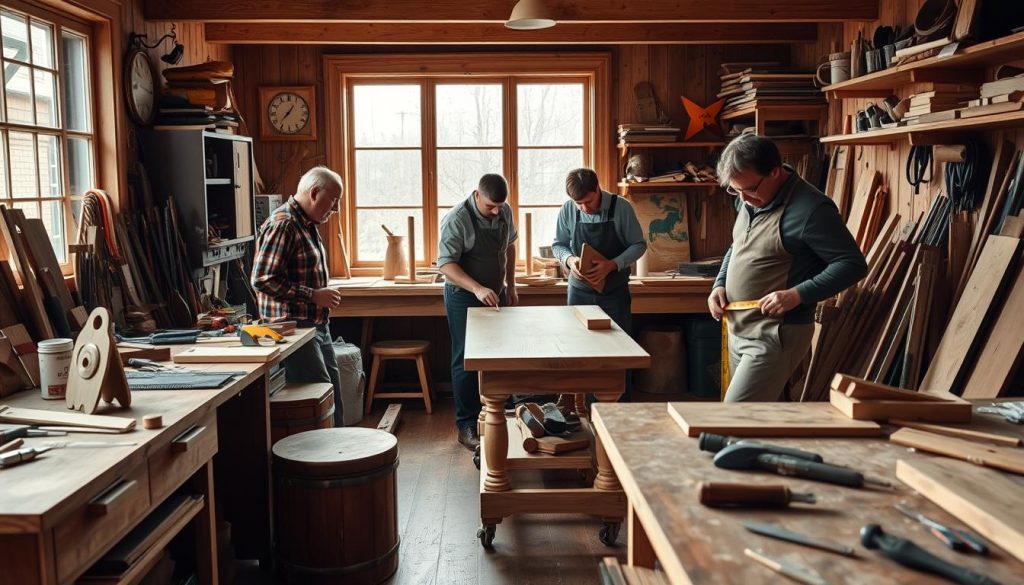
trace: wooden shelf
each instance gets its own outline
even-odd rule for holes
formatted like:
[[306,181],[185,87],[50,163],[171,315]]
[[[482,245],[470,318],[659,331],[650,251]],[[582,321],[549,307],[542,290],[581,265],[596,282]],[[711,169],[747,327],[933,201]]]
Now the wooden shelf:
[[774,120],[819,120],[822,110],[827,108],[829,104],[821,103],[800,104],[790,103],[781,103],[777,104],[769,104],[744,106],[721,115],[721,121],[754,116],[759,113],[771,115],[769,119]]
[[978,131],[1012,127],[1024,127],[1024,110],[1000,114],[932,123],[921,124],[842,135],[824,137],[819,140],[827,144],[842,144],[865,145],[892,144],[909,135],[911,144],[932,144],[953,143],[951,136],[967,131]]
[[971,46],[958,53],[946,58],[932,57],[883,70],[824,87],[823,91],[833,99],[869,97],[884,97],[890,95],[895,88],[911,83],[935,81],[943,81],[943,77],[935,73],[944,70],[960,70],[1000,64],[1009,60],[1019,59],[1024,52],[1024,31]]
[[629,149],[644,148],[669,149],[676,148],[712,148],[721,147],[726,144],[722,141],[695,141],[691,142],[636,142],[628,143],[618,142],[618,150],[624,155]]
[[674,189],[678,188],[682,189],[689,188],[716,188],[718,185],[712,182],[705,182],[701,183],[691,182],[646,182],[634,183],[618,182],[618,188],[629,190],[632,189],[652,189],[667,188]]

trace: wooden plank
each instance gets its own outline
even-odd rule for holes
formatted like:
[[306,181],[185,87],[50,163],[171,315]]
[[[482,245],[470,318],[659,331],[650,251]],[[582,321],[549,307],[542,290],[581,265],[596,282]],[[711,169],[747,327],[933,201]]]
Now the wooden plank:
[[28,218],[21,225],[23,232],[23,239],[26,244],[37,275],[47,268],[54,277],[56,293],[65,313],[76,305],[64,280],[60,277],[62,273],[59,262],[56,257],[44,224],[40,219]]
[[190,347],[174,355],[172,359],[176,363],[263,363],[268,362],[277,357],[281,350],[277,347],[245,347],[241,346],[231,347],[218,347],[203,346],[199,347]]
[[19,225],[23,225],[24,215],[21,210],[8,208],[0,203],[0,230],[15,266],[22,278],[23,290],[22,300],[26,309],[37,340],[49,339],[54,337],[54,332],[42,302],[43,296],[39,282],[29,263],[22,236],[19,232]]
[[935,284],[935,269],[931,264],[923,263],[919,266],[915,287],[914,297],[910,315],[910,325],[902,369],[901,386],[913,390],[917,389],[920,378],[920,372],[926,348],[924,344],[925,336],[929,322]]
[[817,36],[817,27],[811,24],[799,23],[770,24],[709,22],[705,23],[584,23],[560,22],[558,27],[538,30],[512,30],[499,23],[398,23],[290,22],[284,23],[222,22],[204,24],[207,41],[217,44],[257,44],[272,45],[305,44],[416,45],[420,44],[443,45],[555,45],[589,43],[596,44],[711,44],[784,43],[814,41]]
[[401,418],[401,404],[397,403],[389,404],[376,428],[385,431],[394,435],[395,434]]
[[861,226],[863,222],[865,213],[868,210],[874,194],[881,179],[880,173],[876,171],[862,173],[853,194],[853,199],[850,205],[850,212],[846,224],[850,232],[858,242],[860,242]]
[[667,406],[668,412],[688,436],[697,437],[702,431],[744,437],[869,437],[881,435],[881,427],[875,422],[852,420],[827,404],[819,403],[709,403],[669,402]]
[[[214,22],[253,21],[285,21],[446,22],[484,22],[503,23],[508,19],[512,3],[486,0],[438,0],[425,12],[420,0],[393,0],[389,2],[354,3],[331,0],[262,0],[256,3],[245,0],[225,0],[216,4],[198,0],[145,0],[141,3],[146,21],[193,21]],[[614,0],[565,0],[547,4],[550,17],[561,24],[574,21],[589,22],[667,22],[817,22],[870,21],[878,18],[878,3],[873,0],[791,0],[781,5],[775,0],[741,0],[711,4],[698,0],[656,0],[628,5]]]
[[988,442],[1003,446],[1016,447],[1021,445],[1022,441],[1019,437],[976,430],[971,428],[949,426],[897,419],[891,419],[887,422],[891,424],[923,431],[974,441]]
[[[605,257],[588,244],[582,244],[581,254],[579,262],[579,269],[581,273],[585,272],[591,268],[595,262],[608,260]],[[604,291],[605,280],[601,280],[597,285],[590,284],[599,293]]]
[[963,397],[970,399],[983,399],[1001,397],[1009,389],[1009,385],[1014,379],[1024,357],[1024,329],[1021,325],[1021,317],[1024,313],[1024,270],[1018,270],[1018,273],[988,337],[982,345],[973,369],[964,386]]
[[0,260],[0,327],[6,327],[21,322],[20,305],[17,285],[9,266],[8,260]]
[[1024,475],[1024,452],[1014,448],[985,445],[971,441],[908,428],[903,428],[890,435],[890,442],[926,452],[933,453],[956,459],[960,459],[975,464]]
[[572,309],[578,321],[588,330],[602,330],[611,329],[611,318],[598,305],[575,305]]
[[54,411],[23,408],[17,408],[5,405],[0,405],[0,421],[12,423],[39,425],[77,427],[103,429],[126,432],[135,428],[136,422],[135,418],[128,418],[103,415],[95,415],[64,411]]
[[1005,550],[1020,561],[1024,561],[1024,506],[1019,505],[1024,499],[1024,486],[1001,473],[962,462],[942,459],[916,460],[899,459],[896,468],[897,478],[967,525],[979,534]]
[[842,393],[851,398],[868,399],[900,400],[904,401],[923,402],[948,401],[949,399],[920,393],[866,380],[845,374],[836,374],[833,378],[831,388]]
[[977,265],[955,310],[920,387],[922,392],[935,393],[959,392],[972,362],[982,336],[1006,283],[1013,276],[1011,268],[1015,265],[1020,254],[1022,240],[1001,236],[990,236],[982,252]]
[[958,398],[954,401],[917,402],[902,400],[868,400],[850,397],[843,393],[833,390],[829,394],[829,401],[832,406],[849,418],[856,420],[884,421],[893,418],[933,422],[944,422],[963,423],[970,422],[972,415],[971,404]]

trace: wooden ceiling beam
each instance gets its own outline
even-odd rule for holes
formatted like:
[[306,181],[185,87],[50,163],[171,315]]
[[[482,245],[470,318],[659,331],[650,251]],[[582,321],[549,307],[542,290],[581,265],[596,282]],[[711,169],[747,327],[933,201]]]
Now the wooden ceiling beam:
[[[351,0],[154,0],[142,0],[144,18],[151,21],[254,22],[472,22],[505,22],[517,0],[395,0],[381,1]],[[622,22],[831,22],[876,20],[879,15],[879,0],[648,0],[633,2],[618,0],[547,0],[553,19],[559,22],[617,23]]]
[[395,23],[210,23],[205,25],[206,42],[228,44],[350,44],[421,45],[611,44],[747,44],[813,42],[817,37],[817,26],[809,23],[757,24],[692,23],[566,24],[549,29],[526,31],[506,29],[501,23],[425,23],[417,24]]

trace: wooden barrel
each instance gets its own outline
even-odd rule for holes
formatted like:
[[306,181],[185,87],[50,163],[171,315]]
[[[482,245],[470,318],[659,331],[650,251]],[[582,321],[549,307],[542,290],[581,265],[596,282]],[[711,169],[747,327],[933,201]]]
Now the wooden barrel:
[[306,431],[333,427],[334,402],[333,385],[329,383],[290,383],[270,397],[271,438],[274,443],[288,436]]
[[275,538],[278,561],[288,583],[316,585],[339,584],[353,585],[376,584],[388,579],[397,569],[399,543],[396,508],[396,471],[398,464],[398,440],[389,433],[373,429],[351,427],[312,430],[287,437],[273,445]]

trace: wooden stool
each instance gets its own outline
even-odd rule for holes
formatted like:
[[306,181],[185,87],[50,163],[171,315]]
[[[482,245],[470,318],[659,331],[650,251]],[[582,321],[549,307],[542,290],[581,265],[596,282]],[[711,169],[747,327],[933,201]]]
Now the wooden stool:
[[[431,399],[433,395],[429,365],[426,359],[430,343],[428,341],[412,340],[400,340],[398,341],[383,341],[373,343],[370,348],[373,358],[366,401],[365,414],[369,413],[372,407],[372,403],[375,398],[417,398],[422,397],[427,414],[432,414]],[[387,360],[415,360],[421,392],[376,392],[377,385],[383,380]]]
[[334,427],[333,416],[335,410],[333,384],[329,383],[288,383],[284,388],[270,397],[271,438],[273,443],[293,434],[316,429],[329,428]]
[[296,585],[373,585],[387,580],[397,569],[399,545],[396,505],[396,471],[398,464],[398,440],[388,432],[372,429],[350,427],[312,430],[287,437],[274,444],[272,466],[274,478],[274,524],[277,559],[288,584]]

